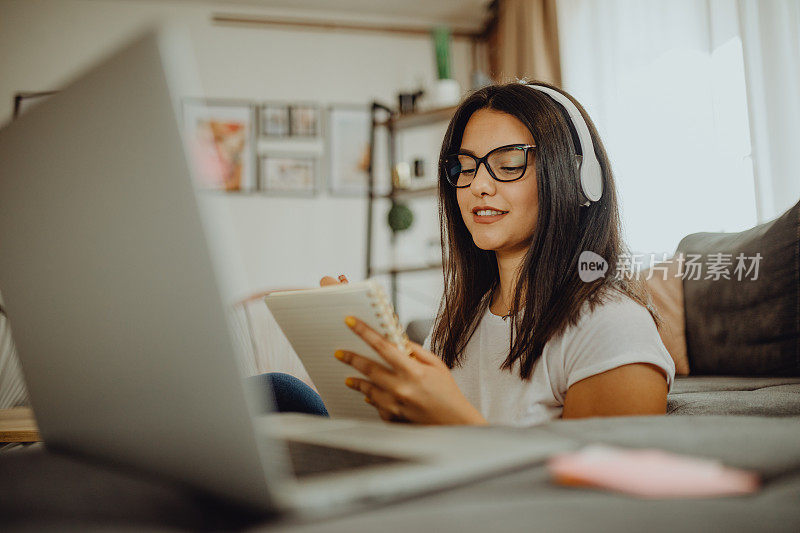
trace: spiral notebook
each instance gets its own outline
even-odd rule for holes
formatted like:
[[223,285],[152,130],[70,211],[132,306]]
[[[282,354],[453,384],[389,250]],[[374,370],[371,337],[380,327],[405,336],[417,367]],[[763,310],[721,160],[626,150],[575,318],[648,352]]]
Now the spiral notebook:
[[378,419],[377,410],[365,402],[362,394],[345,386],[344,381],[349,376],[360,376],[358,371],[336,359],[333,353],[338,349],[351,351],[386,364],[377,353],[345,324],[344,320],[349,314],[358,318],[399,346],[404,349],[407,337],[381,284],[373,280],[302,290],[273,292],[264,297],[268,308],[306,369],[332,417]]

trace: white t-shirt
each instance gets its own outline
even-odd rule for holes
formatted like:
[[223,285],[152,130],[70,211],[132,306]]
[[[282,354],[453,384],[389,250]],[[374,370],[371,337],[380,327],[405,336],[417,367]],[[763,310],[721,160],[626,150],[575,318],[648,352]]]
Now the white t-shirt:
[[[546,343],[541,357],[535,362],[530,381],[523,381],[519,374],[519,361],[515,362],[511,371],[499,369],[509,352],[511,323],[487,310],[465,350],[461,364],[450,371],[463,394],[482,414],[490,424],[529,426],[560,418],[568,388],[575,383],[588,377],[631,363],[650,363],[664,370],[670,391],[675,373],[674,362],[662,342],[652,317],[646,309],[629,297],[619,294],[596,306],[590,314],[588,302],[584,303],[577,325],[567,328],[561,336],[553,337]],[[424,342],[424,347],[430,350],[432,330]]]

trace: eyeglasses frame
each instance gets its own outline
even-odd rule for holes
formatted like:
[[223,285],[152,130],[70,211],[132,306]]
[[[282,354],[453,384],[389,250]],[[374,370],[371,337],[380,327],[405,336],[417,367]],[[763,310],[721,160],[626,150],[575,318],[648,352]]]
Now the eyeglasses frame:
[[[447,182],[452,186],[456,188],[466,188],[472,185],[472,180],[469,184],[460,186],[453,184],[450,180],[449,174],[446,167],[446,162],[449,158],[461,155],[470,157],[476,162],[475,173],[476,176],[481,164],[483,164],[492,178],[497,181],[504,183],[516,181],[523,178],[527,169],[528,163],[528,154],[529,150],[537,146],[534,144],[511,144],[494,148],[480,158],[472,154],[466,153],[461,151],[447,155],[444,160],[443,167]],[[488,164],[488,159],[494,152],[509,148],[519,148],[524,150],[526,165],[522,173],[519,177],[509,180],[502,180],[497,177],[494,172]]]

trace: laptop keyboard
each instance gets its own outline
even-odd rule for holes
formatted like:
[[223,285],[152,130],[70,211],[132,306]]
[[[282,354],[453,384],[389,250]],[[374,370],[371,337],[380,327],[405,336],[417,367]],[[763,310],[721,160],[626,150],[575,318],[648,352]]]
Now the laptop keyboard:
[[332,473],[359,468],[400,464],[411,462],[404,459],[349,450],[341,448],[289,440],[285,440],[294,474],[297,478],[326,473]]

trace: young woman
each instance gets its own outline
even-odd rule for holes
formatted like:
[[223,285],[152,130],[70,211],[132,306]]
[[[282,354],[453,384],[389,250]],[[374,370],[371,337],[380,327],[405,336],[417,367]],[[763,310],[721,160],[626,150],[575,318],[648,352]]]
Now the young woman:
[[[362,393],[384,419],[429,424],[493,424],[532,425],[556,418],[625,415],[664,414],[675,367],[656,330],[657,316],[648,309],[648,298],[641,284],[630,276],[618,275],[618,257],[625,252],[620,233],[617,199],[609,160],[595,128],[585,111],[572,97],[553,86],[541,83],[518,82],[485,87],[471,94],[456,110],[444,139],[440,156],[439,199],[444,265],[445,290],[432,331],[422,346],[409,342],[410,357],[353,316],[346,323],[384,359],[382,365],[355,353],[337,351],[336,357],[362,374],[348,379],[346,385]],[[578,266],[583,252],[594,252],[608,264],[604,275],[583,282]],[[338,283],[327,276],[321,284]]]

